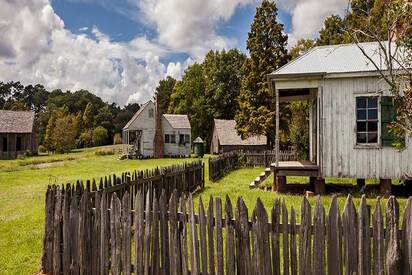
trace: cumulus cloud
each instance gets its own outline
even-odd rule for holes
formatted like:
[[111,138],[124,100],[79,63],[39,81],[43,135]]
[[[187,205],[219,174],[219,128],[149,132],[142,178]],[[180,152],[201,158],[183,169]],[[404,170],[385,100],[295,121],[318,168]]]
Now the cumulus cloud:
[[348,1],[344,0],[278,0],[279,7],[290,13],[292,17],[292,31],[289,35],[289,46],[293,46],[299,38],[316,38],[320,29],[323,25],[324,20],[331,14],[336,14],[343,15],[344,12],[348,5]]
[[[235,43],[232,38],[219,36],[216,31],[217,25],[221,20],[228,20],[238,6],[247,4],[255,0],[195,0],[191,1],[179,0],[128,0],[117,6],[117,11],[144,21],[156,30],[157,37],[149,39],[143,35],[127,42],[114,42],[95,26],[79,28],[79,34],[74,34],[65,28],[63,20],[54,12],[49,0],[23,0],[15,1],[5,0],[0,11],[0,74],[0,81],[18,80],[25,84],[34,83],[41,83],[49,89],[88,89],[106,100],[124,104],[135,101],[143,102],[151,98],[159,80],[169,75],[179,79],[186,68],[210,49],[228,48]],[[158,59],[174,52],[187,52],[191,56],[184,62],[162,64]],[[107,6],[120,1],[103,0],[99,2]],[[71,0],[76,1],[96,2],[98,0]]]

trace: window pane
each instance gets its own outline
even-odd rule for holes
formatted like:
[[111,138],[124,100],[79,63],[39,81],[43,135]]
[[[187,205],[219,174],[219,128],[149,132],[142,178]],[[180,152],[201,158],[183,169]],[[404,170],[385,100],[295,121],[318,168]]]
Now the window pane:
[[373,110],[368,110],[368,120],[373,120],[377,119],[378,115],[378,113],[377,109],[371,109]]
[[358,110],[357,113],[357,120],[366,120],[366,110]]
[[366,134],[364,133],[358,133],[357,136],[357,143],[365,143],[367,142],[366,138]]
[[171,136],[170,134],[170,143],[176,143],[176,137],[173,133]]
[[358,122],[357,125],[357,132],[366,132],[367,130],[366,125],[368,124],[365,122]]
[[376,97],[369,97],[368,100],[368,108],[377,108],[378,104],[378,98]]
[[368,143],[377,143],[377,133],[375,132],[369,132],[368,135]]
[[356,100],[356,107],[359,108],[366,108],[367,104],[366,106],[366,97],[357,97]]
[[368,122],[368,131],[377,132],[378,130],[378,123],[376,122]]
[[169,143],[169,135],[167,134],[165,134],[165,143]]

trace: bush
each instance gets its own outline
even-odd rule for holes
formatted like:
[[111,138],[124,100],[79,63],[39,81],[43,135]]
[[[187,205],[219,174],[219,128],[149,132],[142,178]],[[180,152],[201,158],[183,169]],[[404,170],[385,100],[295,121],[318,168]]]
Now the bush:
[[46,146],[40,145],[38,147],[38,151],[41,153],[46,153],[47,151],[45,147]]
[[78,148],[82,148],[91,147],[92,145],[92,131],[90,130],[86,130],[85,132],[81,133],[79,138],[76,141],[76,147]]
[[99,149],[101,150],[96,150],[95,153],[95,155],[102,156],[110,155],[114,155],[114,149]]
[[101,126],[99,126],[93,130],[92,137],[93,142],[94,146],[100,146],[105,145],[108,138],[108,130]]
[[116,144],[121,144],[123,143],[121,134],[119,133],[117,133],[114,135],[113,142],[116,146]]

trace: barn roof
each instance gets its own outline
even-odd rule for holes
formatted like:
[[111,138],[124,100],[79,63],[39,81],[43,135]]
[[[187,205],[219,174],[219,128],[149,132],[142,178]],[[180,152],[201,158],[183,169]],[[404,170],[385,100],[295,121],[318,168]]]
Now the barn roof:
[[35,114],[31,111],[16,111],[0,110],[0,133],[32,133],[33,131],[34,120]]
[[214,119],[214,123],[217,134],[221,145],[267,145],[267,140],[266,136],[254,136],[244,139],[237,133],[236,127],[236,123],[234,120],[230,120]]
[[[355,44],[348,44],[314,47],[306,53],[290,62],[272,73],[271,75],[275,77],[279,77],[291,75],[314,74],[348,73],[367,72],[376,72],[377,70],[370,60],[364,55],[359,47],[363,49],[382,70],[386,69],[384,60],[381,56],[382,50],[379,46],[378,42],[368,42],[366,43],[360,43],[359,46]],[[387,47],[390,43],[386,43]]]
[[169,123],[173,128],[178,129],[191,129],[191,126],[187,115],[173,114],[163,114],[163,116]]
[[153,103],[152,102],[150,99],[149,101],[143,104],[139,109],[127,123],[123,128],[125,130],[129,128],[133,121],[137,120],[136,119],[149,104],[149,103]]

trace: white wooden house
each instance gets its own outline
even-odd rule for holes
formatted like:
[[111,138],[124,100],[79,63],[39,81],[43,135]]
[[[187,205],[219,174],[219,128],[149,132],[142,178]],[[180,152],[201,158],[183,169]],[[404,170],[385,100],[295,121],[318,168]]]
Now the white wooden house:
[[[391,94],[385,81],[380,77],[379,73],[373,65],[364,55],[357,45],[353,44],[316,47],[282,67],[268,76],[269,86],[280,104],[295,100],[310,100],[310,162],[290,163],[284,163],[277,161],[273,166],[277,168],[281,175],[305,175],[315,177],[322,182],[325,177],[344,177],[360,179],[375,178],[390,184],[390,179],[404,179],[412,177],[412,153],[411,140],[406,137],[404,150],[399,151],[393,147],[394,138],[387,126],[393,119],[395,113]],[[359,45],[384,70],[385,66],[377,43],[363,43]],[[277,122],[280,114],[277,110]],[[281,176],[280,181],[285,180]],[[279,140],[277,135],[277,145]]]
[[[129,149],[128,153],[132,153],[138,156],[153,157],[155,153],[155,140],[157,115],[155,103],[151,101],[146,102],[141,107],[126,125],[123,129],[123,144],[129,145],[134,149]],[[160,116],[159,120],[161,124],[159,128],[162,138],[160,146],[162,149],[163,155],[168,156],[186,156],[191,154],[191,127],[187,115],[165,114],[159,114]]]

